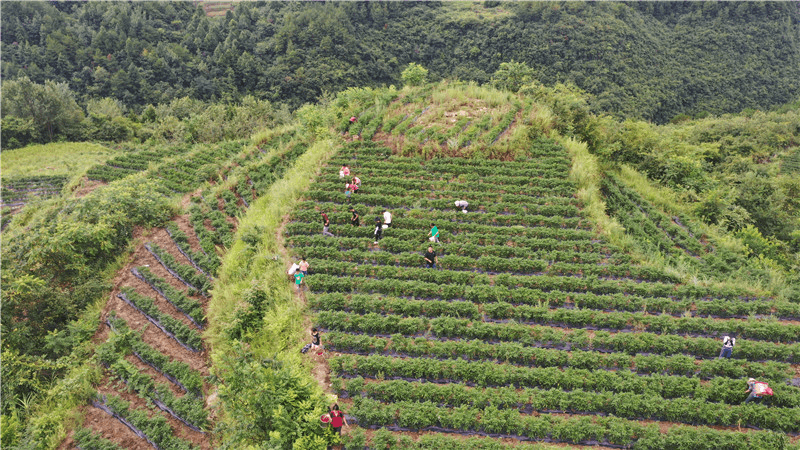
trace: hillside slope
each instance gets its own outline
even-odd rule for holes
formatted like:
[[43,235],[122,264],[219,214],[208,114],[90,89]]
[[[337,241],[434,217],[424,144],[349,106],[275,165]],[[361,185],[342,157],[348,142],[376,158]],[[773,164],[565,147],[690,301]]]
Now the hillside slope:
[[218,19],[207,17],[202,7],[188,2],[88,3],[5,2],[2,6],[3,79],[11,80],[26,75],[39,84],[47,80],[67,83],[83,99],[111,97],[136,110],[186,96],[206,100],[236,100],[247,94],[287,104],[293,109],[318,99],[323,92],[337,92],[349,87],[398,84],[401,72],[411,61],[428,67],[433,77],[487,82],[503,61],[524,62],[535,69],[534,78],[544,83],[571,82],[593,95],[594,110],[663,123],[680,114],[737,112],[747,108],[765,109],[796,100],[800,75],[800,10],[795,2],[698,3],[692,2],[627,3],[539,2],[509,3],[412,2],[319,4],[238,2],[235,10]]

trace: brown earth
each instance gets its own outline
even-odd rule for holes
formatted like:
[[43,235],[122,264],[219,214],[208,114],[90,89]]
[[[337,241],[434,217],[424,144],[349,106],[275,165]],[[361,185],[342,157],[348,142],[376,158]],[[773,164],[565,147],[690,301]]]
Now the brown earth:
[[[161,312],[171,316],[192,328],[200,331],[186,316],[148,285],[133,275],[131,269],[145,265],[155,275],[163,279],[174,288],[188,294],[188,287],[169,273],[143,245],[153,242],[170,254],[180,263],[189,264],[188,260],[180,253],[164,229],[142,230],[134,229],[133,250],[127,263],[113,279],[113,289],[101,314],[101,325],[93,337],[93,343],[102,343],[107,339],[110,331],[105,321],[112,313],[126,321],[131,329],[141,331],[143,341],[176,361],[181,361],[204,376],[209,376],[208,363],[209,348],[205,348],[201,353],[188,350],[156,327],[141,313],[117,297],[124,286],[140,294],[150,297]],[[148,411],[151,416],[157,414],[165,417],[176,435],[203,449],[212,449],[210,433],[196,432],[168,414],[159,410],[137,395],[128,391],[125,385],[118,381],[113,381],[107,373],[97,391],[102,395],[119,395],[131,403],[131,407]],[[125,448],[148,448],[151,447],[116,419],[101,410],[90,405],[85,405],[79,411],[84,414],[84,426]],[[142,362],[132,354],[125,359],[159,383],[166,384],[178,398],[186,394],[182,390],[152,368]],[[190,246],[199,250],[199,244],[185,214],[176,218],[175,222],[189,237]],[[71,433],[59,448],[75,448]],[[209,300],[200,296],[192,296],[205,307]],[[182,204],[186,207],[191,201],[191,194],[184,197]],[[208,396],[211,386],[204,382],[204,394]]]

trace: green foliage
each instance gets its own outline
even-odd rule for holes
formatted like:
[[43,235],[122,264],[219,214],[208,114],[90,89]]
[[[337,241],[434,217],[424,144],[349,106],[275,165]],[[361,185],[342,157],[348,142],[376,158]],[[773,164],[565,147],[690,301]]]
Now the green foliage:
[[225,368],[216,374],[223,381],[219,388],[219,396],[225,403],[227,413],[237,419],[231,422],[225,422],[221,430],[226,438],[222,448],[241,448],[248,445],[266,445],[270,448],[324,448],[323,430],[318,425],[320,415],[326,412],[324,408],[325,401],[320,392],[313,388],[310,380],[296,373],[294,369],[278,361],[258,357],[243,344],[234,343],[233,353],[221,357]]
[[516,62],[513,60],[510,62],[501,63],[497,71],[495,71],[492,77],[492,83],[496,88],[513,92],[517,92],[522,86],[531,82],[535,73],[533,69],[523,62]]
[[[78,133],[78,126],[83,117],[83,112],[77,104],[74,98],[74,94],[66,83],[59,83],[49,80],[42,85],[32,82],[28,77],[3,82],[2,107],[3,117],[11,116],[33,123],[33,137],[39,142],[50,142],[58,138],[74,138]],[[21,131],[19,130],[20,122],[16,122],[18,136]],[[24,144],[16,138],[19,145]]]
[[412,62],[403,70],[401,74],[401,78],[407,86],[419,86],[425,83],[428,74],[428,70],[422,66],[418,64]]

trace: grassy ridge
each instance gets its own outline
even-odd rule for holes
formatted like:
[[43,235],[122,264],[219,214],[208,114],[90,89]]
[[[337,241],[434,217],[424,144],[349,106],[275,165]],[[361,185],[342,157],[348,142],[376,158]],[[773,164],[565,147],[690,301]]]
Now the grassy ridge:
[[[206,336],[212,344],[213,373],[224,381],[218,385],[223,411],[219,422],[220,438],[233,448],[265,442],[272,447],[288,448],[293,444],[314,447],[325,446],[325,438],[316,422],[324,411],[325,396],[302,365],[298,350],[304,340],[304,305],[299,303],[286,279],[285,270],[289,261],[280,255],[278,232],[284,216],[288,214],[323,162],[334,153],[334,140],[321,140],[314,143],[281,180],[276,182],[268,193],[252,204],[246,216],[241,219],[236,239],[223,261],[208,312],[209,330]],[[301,400],[300,404],[282,399],[288,389]],[[271,423],[272,414],[282,414],[286,420],[281,423]]]

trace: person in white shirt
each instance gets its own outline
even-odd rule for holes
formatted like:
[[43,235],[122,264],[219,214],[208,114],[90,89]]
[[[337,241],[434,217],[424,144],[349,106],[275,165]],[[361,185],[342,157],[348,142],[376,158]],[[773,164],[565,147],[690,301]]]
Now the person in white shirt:
[[385,209],[383,213],[383,216],[384,228],[388,228],[391,227],[392,220],[392,216],[390,212],[389,211]]
[[459,200],[454,202],[455,206],[461,209],[463,213],[467,213],[467,208],[469,204],[467,201],[463,200]]
[[723,346],[720,354],[719,359],[726,358],[730,359],[732,354],[732,350],[735,344],[736,339],[729,336],[723,336]]

